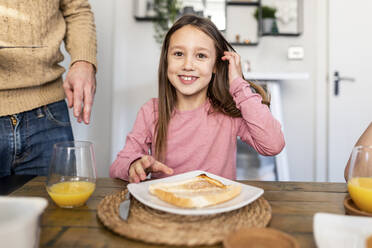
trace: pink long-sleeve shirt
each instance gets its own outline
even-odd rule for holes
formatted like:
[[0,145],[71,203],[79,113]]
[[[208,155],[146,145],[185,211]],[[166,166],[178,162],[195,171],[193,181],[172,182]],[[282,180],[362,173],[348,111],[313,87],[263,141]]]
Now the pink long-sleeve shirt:
[[[188,111],[180,111],[176,109],[170,121],[168,128],[167,149],[164,164],[173,169],[174,175],[194,170],[202,170],[231,179],[236,179],[236,153],[237,135],[243,141],[250,145],[260,154],[271,156],[278,154],[283,148],[285,144],[280,124],[272,115],[268,107],[261,103],[262,99],[260,95],[252,92],[248,83],[241,78],[237,78],[230,87],[230,93],[242,115],[242,118],[235,118],[219,113],[209,113],[208,111],[211,106],[209,101],[196,109]],[[143,105],[138,114],[132,131],[128,134],[124,148],[119,152],[116,159],[110,168],[110,177],[129,180],[128,172],[131,163],[144,155],[148,155],[150,150],[155,151],[154,133],[157,114],[158,99],[154,98]],[[152,178],[166,177],[165,173],[152,173]]]

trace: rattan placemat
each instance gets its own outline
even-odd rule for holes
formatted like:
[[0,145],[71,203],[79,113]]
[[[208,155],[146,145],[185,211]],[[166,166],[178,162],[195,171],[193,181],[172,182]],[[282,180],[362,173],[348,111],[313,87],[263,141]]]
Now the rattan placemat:
[[219,214],[202,216],[187,216],[172,214],[150,208],[144,205],[132,197],[128,221],[123,221],[119,215],[119,205],[125,198],[126,190],[107,196],[98,204],[98,216],[101,221],[107,228],[120,235],[133,239],[139,240],[150,243],[173,245],[185,245],[189,246],[200,245],[210,245],[222,242],[226,235],[243,227],[266,227],[271,218],[271,208],[268,202],[262,197],[250,204],[242,208],[229,212]]

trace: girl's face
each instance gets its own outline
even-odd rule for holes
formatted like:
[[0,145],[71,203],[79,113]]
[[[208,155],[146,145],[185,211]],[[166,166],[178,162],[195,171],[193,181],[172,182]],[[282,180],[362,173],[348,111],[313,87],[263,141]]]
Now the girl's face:
[[174,32],[170,39],[167,58],[168,62],[167,75],[169,80],[176,90],[178,101],[185,99],[196,100],[204,100],[206,97],[208,86],[214,71],[216,56],[216,51],[213,40],[203,32],[196,28],[190,25],[187,25]]

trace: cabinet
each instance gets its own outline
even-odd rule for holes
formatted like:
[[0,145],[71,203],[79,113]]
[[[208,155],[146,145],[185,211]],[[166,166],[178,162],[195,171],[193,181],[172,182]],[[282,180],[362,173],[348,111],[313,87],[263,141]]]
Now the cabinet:
[[[296,37],[301,35],[303,28],[303,0],[258,0],[254,1],[246,0],[227,0],[226,5],[227,24],[226,33],[227,38],[231,43],[233,45],[242,45],[247,46],[258,45],[260,38],[266,36],[281,36]],[[274,15],[275,12],[275,18],[265,18],[270,15]]]
[[260,29],[259,23],[254,16],[254,12],[260,8],[260,1],[255,2],[239,1],[226,1],[226,26],[225,35],[227,40],[234,46],[240,45],[249,46],[253,46],[258,45],[259,41],[259,37]]

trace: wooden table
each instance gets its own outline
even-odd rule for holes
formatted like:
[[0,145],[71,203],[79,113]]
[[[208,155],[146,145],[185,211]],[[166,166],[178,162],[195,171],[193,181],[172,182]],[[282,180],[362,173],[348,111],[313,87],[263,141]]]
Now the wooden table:
[[[97,216],[97,205],[105,196],[122,190],[126,184],[124,181],[107,178],[101,178],[97,180],[97,187],[94,193],[85,206],[74,209],[66,209],[58,208],[49,198],[45,189],[45,177],[36,177],[14,192],[9,195],[15,196],[37,196],[49,199],[49,205],[43,215],[41,224],[42,228],[40,247],[125,247],[142,248],[149,247],[153,248],[158,247],[165,247],[158,245],[152,245],[124,238],[113,233],[104,227],[100,222]],[[313,215],[318,212],[324,212],[340,214],[344,214],[343,200],[348,191],[345,183],[325,183],[303,182],[274,182],[252,181],[241,181],[244,183],[263,188],[265,191],[264,196],[269,202],[272,208],[272,217],[269,227],[275,228],[285,232],[295,237],[303,248],[310,247],[316,247],[313,235]],[[222,247],[222,245],[208,246],[210,247]]]

